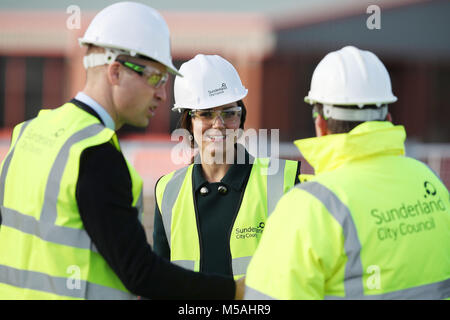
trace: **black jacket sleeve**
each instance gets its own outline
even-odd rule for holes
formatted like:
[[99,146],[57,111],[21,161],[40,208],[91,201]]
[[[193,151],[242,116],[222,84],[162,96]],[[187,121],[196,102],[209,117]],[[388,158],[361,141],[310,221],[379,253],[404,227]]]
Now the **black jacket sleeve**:
[[297,170],[295,178],[294,186],[295,185],[297,184],[300,183],[299,176],[301,172],[300,170],[301,168],[301,161],[298,161]]
[[131,178],[123,155],[109,143],[87,149],[81,154],[79,174],[76,192],[76,196],[81,218],[85,228],[100,253],[120,279],[128,290],[137,295],[152,299],[233,299],[235,291],[235,282],[230,278],[193,272],[179,267],[160,257],[153,252],[147,241],[144,229],[138,219],[138,210],[132,207]]
[[[156,197],[156,185],[155,188],[155,209],[154,220],[153,243],[153,249],[155,253],[161,257],[165,258],[170,260],[170,248],[163,223],[162,216],[160,212]],[[160,180],[155,184],[157,185]]]

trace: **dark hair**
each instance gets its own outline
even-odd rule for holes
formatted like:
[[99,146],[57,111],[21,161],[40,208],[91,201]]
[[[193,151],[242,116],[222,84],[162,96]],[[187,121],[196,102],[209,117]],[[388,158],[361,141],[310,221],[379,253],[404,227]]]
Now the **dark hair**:
[[[178,127],[181,128],[188,130],[191,135],[193,136],[192,127],[192,123],[191,119],[192,119],[189,113],[190,109],[185,109],[182,114],[180,119]],[[241,100],[240,100],[236,102],[238,106],[242,107],[241,121],[240,124],[239,128],[244,129],[244,125],[246,118],[246,108],[243,101]],[[191,147],[194,147],[194,141],[192,138],[191,143]]]
[[[323,112],[323,104],[316,103],[313,107],[313,111],[318,112],[327,122],[327,126],[329,131],[334,134],[342,133],[346,133],[350,131],[365,121],[348,121],[332,119],[333,118],[325,119]],[[339,105],[338,108],[349,109],[361,109],[356,105]],[[377,105],[365,105],[363,109],[378,109]],[[379,120],[381,121],[385,119]]]

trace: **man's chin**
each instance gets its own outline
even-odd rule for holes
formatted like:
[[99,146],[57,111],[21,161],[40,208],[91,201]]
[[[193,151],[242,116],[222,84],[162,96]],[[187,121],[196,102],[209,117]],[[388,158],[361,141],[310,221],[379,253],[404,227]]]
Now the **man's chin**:
[[149,118],[145,118],[145,120],[138,121],[131,123],[128,124],[130,125],[137,128],[145,128],[149,126],[150,119]]

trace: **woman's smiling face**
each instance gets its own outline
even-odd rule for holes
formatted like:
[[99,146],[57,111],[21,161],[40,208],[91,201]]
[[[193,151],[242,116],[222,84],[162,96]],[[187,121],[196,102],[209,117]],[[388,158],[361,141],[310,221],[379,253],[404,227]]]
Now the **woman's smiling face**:
[[239,129],[241,121],[241,107],[238,107],[237,102],[233,102],[225,105],[205,110],[197,110],[192,112],[192,128],[194,139],[199,147],[199,150],[202,155],[213,156],[219,159],[225,159],[227,151],[234,149],[234,145],[236,142],[237,130]]

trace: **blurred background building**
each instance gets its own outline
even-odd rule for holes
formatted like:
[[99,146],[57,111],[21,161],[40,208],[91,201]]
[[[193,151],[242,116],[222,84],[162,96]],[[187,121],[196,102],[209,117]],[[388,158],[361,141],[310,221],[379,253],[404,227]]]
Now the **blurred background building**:
[[[395,123],[405,125],[408,134],[407,154],[428,163],[450,188],[450,127],[449,123],[450,79],[450,0],[235,0],[219,1],[197,0],[148,0],[143,2],[159,10],[167,21],[171,32],[173,58],[177,67],[198,53],[222,55],[236,67],[249,93],[245,100],[248,111],[246,129],[279,129],[281,156],[287,158],[302,158],[292,144],[292,140],[314,136],[311,110],[303,100],[308,91],[313,70],[326,53],[350,45],[372,51],[384,62],[391,76],[393,91],[399,100],[390,109]],[[36,116],[41,108],[55,108],[72,98],[84,85],[85,74],[82,64],[84,49],[79,46],[77,40],[84,32],[92,18],[100,9],[116,1],[64,0],[55,1],[47,0],[0,0],[0,158],[6,154],[13,125]],[[155,182],[161,175],[181,166],[170,161],[170,153],[175,142],[171,142],[170,133],[176,128],[179,115],[170,111],[173,100],[173,77],[167,88],[170,99],[161,107],[147,129],[123,128],[120,133],[123,150],[145,179],[145,192],[151,199]],[[374,12],[367,9],[372,5],[379,7],[379,29],[368,28]],[[303,171],[310,172],[311,168],[305,163]],[[151,204],[146,211],[154,210]]]

